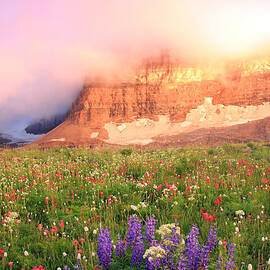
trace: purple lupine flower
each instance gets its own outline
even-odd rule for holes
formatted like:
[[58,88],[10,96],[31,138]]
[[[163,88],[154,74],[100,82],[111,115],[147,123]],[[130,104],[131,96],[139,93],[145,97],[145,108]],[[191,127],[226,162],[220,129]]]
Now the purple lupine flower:
[[142,227],[142,222],[141,220],[137,218],[135,221],[134,232],[133,230],[135,237],[134,246],[134,250],[132,256],[132,261],[131,265],[135,265],[139,267],[143,257],[144,251],[145,246],[143,242]]
[[205,269],[206,268],[208,267],[210,254],[214,248],[216,244],[217,240],[216,237],[216,233],[217,229],[212,226],[210,226],[210,229],[207,241],[205,245],[201,247],[199,258],[199,266]]
[[168,269],[172,270],[176,270],[176,266],[174,262],[174,258],[171,256],[174,254],[169,254],[166,259],[166,262]]
[[227,245],[227,249],[228,251],[226,253],[228,257],[227,256],[227,261],[225,265],[225,269],[228,270],[234,269],[235,268],[235,264],[234,257],[236,250],[235,251],[236,245],[233,243]]
[[[146,260],[146,265],[145,269],[152,270],[156,270],[161,268],[165,261],[163,256],[167,255],[163,253],[158,253],[161,255],[159,258],[155,252],[153,258],[152,256],[152,252],[149,252],[151,253],[147,255]],[[154,247],[161,247],[164,251],[163,247],[159,244],[158,244],[156,240],[154,240],[150,249]],[[149,260],[151,256],[153,259]]]
[[219,256],[216,262],[216,268],[217,270],[221,270],[222,262],[222,258],[223,257]]
[[140,267],[140,264],[143,258],[144,250],[145,247],[143,241],[137,241],[135,245],[135,246],[132,256],[132,262],[131,264],[132,266],[135,265],[139,267]]
[[127,240],[127,249],[135,246],[139,233],[141,234],[141,226],[142,228],[141,220],[135,215],[131,215],[128,222],[128,228],[126,240]]
[[153,217],[149,218],[147,218],[145,234],[150,244],[150,246],[151,246],[155,238],[154,234],[155,234],[156,219]]
[[175,224],[175,228],[174,226],[171,232],[171,235],[169,240],[173,243],[172,244],[170,248],[171,251],[174,251],[177,247],[179,243],[180,238],[179,240],[180,235],[176,232],[178,224],[176,222]]
[[155,270],[159,269],[162,265],[162,259],[160,258],[156,258],[151,261],[151,262],[147,259],[149,258],[147,258],[146,268],[145,269],[151,270]]
[[135,265],[139,267],[140,267],[140,264],[143,258],[144,250],[145,246],[143,242],[143,236],[140,229],[137,235],[137,237],[134,249],[132,256],[132,261],[131,265]]
[[99,264],[103,266],[104,269],[108,269],[111,265],[112,255],[112,250],[113,248],[111,236],[109,231],[108,228],[106,228],[100,232],[98,240],[98,252],[97,250],[99,260]]
[[81,264],[77,264],[76,266],[75,264],[75,270],[77,270],[82,269],[82,265]]
[[167,254],[165,262],[169,268],[169,269],[173,270],[177,268],[176,267],[174,263],[174,253],[177,248],[180,238],[179,240],[180,235],[177,232],[177,228],[178,224],[176,223],[175,222],[175,226],[172,228],[170,237],[168,239],[167,235],[164,239],[164,249],[166,250]]
[[131,265],[135,265],[140,266],[140,263],[143,257],[144,249],[143,237],[142,232],[142,221],[136,215],[132,215],[129,219],[128,224],[128,230],[126,239],[127,241],[127,249],[129,248],[133,248],[132,262]]
[[119,257],[123,256],[125,253],[125,241],[121,240],[121,236],[119,233],[118,238],[118,240],[116,244],[116,255]]
[[186,247],[186,251],[185,254],[187,258],[187,263],[188,269],[197,269],[198,267],[198,261],[200,248],[198,239],[199,231],[199,230],[196,225],[193,225],[191,230],[187,239]]
[[179,260],[177,264],[177,268],[175,269],[180,270],[186,270],[186,264],[187,266],[186,262],[186,258],[182,255],[180,255]]

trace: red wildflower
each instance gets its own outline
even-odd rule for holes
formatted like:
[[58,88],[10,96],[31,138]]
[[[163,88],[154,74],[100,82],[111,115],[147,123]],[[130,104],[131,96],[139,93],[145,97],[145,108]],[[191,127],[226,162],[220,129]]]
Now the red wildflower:
[[207,219],[208,221],[212,221],[215,220],[215,216],[214,215],[210,215]]
[[83,239],[82,237],[80,240],[81,243],[84,243],[85,241],[84,237]]
[[202,217],[205,219],[209,218],[208,217],[208,213],[206,212],[204,213],[202,213]]
[[61,219],[59,226],[62,230],[64,226],[64,224],[63,219],[62,221]]

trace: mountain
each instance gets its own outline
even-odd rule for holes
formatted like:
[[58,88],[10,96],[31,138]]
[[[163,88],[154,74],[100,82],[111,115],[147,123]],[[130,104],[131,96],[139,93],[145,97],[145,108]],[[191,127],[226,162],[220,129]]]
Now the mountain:
[[23,130],[15,130],[17,131],[8,130],[9,134],[5,133],[0,133],[0,148],[4,147],[5,148],[14,148],[21,147],[30,143],[40,137],[40,135],[32,135],[28,134]]
[[48,132],[56,127],[64,121],[67,115],[67,113],[62,113],[64,114],[59,114],[46,118],[41,119],[32,123],[25,128],[26,133],[30,134],[39,135],[48,133]]
[[5,145],[11,142],[12,140],[9,138],[8,137],[6,134],[0,133],[0,147]]
[[[69,145],[73,146],[82,145],[88,146],[129,145],[138,145],[146,147],[167,145],[212,144],[227,142],[241,142],[253,140],[266,141],[270,139],[269,130],[270,104],[270,65],[269,58],[252,59],[243,61],[227,63],[219,63],[210,65],[192,66],[182,65],[176,62],[172,63],[168,56],[160,59],[151,59],[142,64],[134,74],[128,80],[115,82],[95,81],[86,82],[81,92],[64,122],[44,136],[35,141],[32,145],[36,145],[44,147],[59,145]],[[260,127],[257,131],[256,127]]]

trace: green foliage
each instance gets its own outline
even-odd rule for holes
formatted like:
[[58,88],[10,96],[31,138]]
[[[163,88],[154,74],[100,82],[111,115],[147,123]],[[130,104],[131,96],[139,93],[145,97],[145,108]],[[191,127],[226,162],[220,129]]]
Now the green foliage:
[[177,163],[174,168],[175,168],[176,171],[175,171],[177,175],[181,176],[179,177],[184,177],[186,174],[191,173],[194,169],[195,168],[194,163],[195,162],[193,157],[189,162],[186,157],[181,157],[177,162]]
[[[98,263],[97,252],[97,241],[100,228],[110,227],[110,231],[115,244],[118,233],[125,235],[128,216],[135,213],[144,220],[154,214],[158,221],[157,228],[162,224],[178,222],[183,234],[187,235],[192,225],[196,223],[200,229],[202,241],[206,240],[210,224],[214,224],[218,229],[218,240],[237,243],[236,265],[240,270],[243,262],[252,264],[254,269],[259,265],[266,266],[270,247],[270,241],[262,241],[263,236],[269,238],[270,224],[269,184],[270,174],[270,148],[267,144],[251,143],[239,145],[225,144],[221,147],[203,148],[188,148],[161,150],[138,150],[124,149],[120,151],[103,151],[97,152],[82,148],[56,148],[43,151],[17,151],[5,150],[1,152],[0,167],[0,204],[2,221],[10,213],[18,213],[18,217],[9,224],[1,225],[0,236],[0,249],[7,252],[8,256],[4,263],[7,270],[9,261],[15,262],[12,269],[30,269],[34,266],[43,265],[45,269],[57,269],[66,265],[72,269],[77,262],[78,249],[82,250],[82,257],[86,256],[87,262],[81,258],[83,269],[92,269]],[[129,257],[124,257],[120,260],[113,261],[112,269],[137,269],[130,266]],[[201,215],[205,212],[216,217],[214,221],[207,221]],[[241,217],[235,212],[243,210],[245,215]],[[216,258],[223,247],[215,252]],[[74,240],[79,241],[78,246],[73,245]],[[24,251],[29,252],[28,256],[24,256]],[[222,201],[215,203],[220,196]],[[235,232],[238,226],[239,233]],[[211,265],[209,269],[215,269]],[[79,242],[83,238],[84,242]]]
[[240,153],[241,152],[242,152],[241,148],[234,145],[228,144],[229,143],[224,143],[223,146],[224,151],[225,149],[225,153],[232,155],[236,155]]
[[256,148],[255,147],[254,143],[250,142],[246,145],[252,149]]
[[123,149],[119,152],[124,156],[130,156],[132,154],[132,150],[130,149]]

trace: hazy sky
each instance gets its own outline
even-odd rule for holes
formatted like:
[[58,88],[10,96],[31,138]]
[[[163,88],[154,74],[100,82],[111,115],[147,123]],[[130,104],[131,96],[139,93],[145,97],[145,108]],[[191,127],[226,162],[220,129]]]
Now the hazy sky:
[[241,56],[252,52],[264,50],[270,40],[270,0],[158,0],[0,0],[0,131],[8,128],[23,127],[27,121],[62,111],[69,107],[80,89],[86,75],[120,78],[128,73],[143,57],[158,55],[161,50],[169,50],[171,54],[180,58],[195,61],[205,61],[219,58]]

